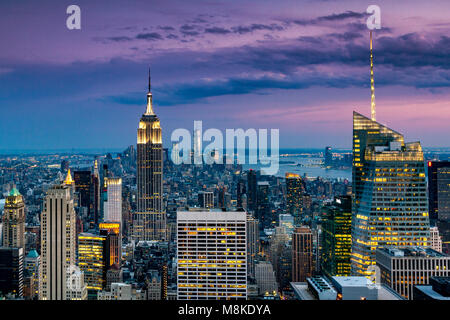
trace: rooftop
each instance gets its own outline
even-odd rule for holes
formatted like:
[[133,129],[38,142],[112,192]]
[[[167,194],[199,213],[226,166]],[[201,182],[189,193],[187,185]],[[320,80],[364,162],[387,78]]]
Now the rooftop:
[[450,300],[450,297],[443,296],[443,295],[437,292],[433,289],[432,285],[416,285],[415,288],[423,293],[427,296],[434,299],[435,300]]
[[14,187],[11,191],[10,190],[9,196],[17,196],[21,195],[19,191],[18,192],[17,188]]
[[396,248],[383,248],[377,249],[384,253],[392,257],[437,257],[435,258],[443,257],[447,257],[447,255],[429,248],[419,247],[410,247],[402,249]]
[[32,250],[28,253],[27,258],[35,258],[39,257],[39,255],[36,250],[32,249],[34,250]]
[[340,276],[334,276],[333,279],[336,282],[341,286],[344,287],[366,287],[368,284],[368,280],[366,277],[362,276],[344,276],[346,277]]

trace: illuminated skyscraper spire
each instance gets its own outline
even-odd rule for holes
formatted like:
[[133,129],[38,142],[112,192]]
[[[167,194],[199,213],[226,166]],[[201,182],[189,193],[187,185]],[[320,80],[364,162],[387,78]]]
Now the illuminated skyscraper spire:
[[372,121],[376,121],[376,114],[375,95],[374,81],[373,66],[373,55],[372,36],[372,31],[370,31],[370,55],[371,75],[371,119]]
[[150,70],[149,71],[149,78],[147,98],[147,109],[140,119],[137,134],[137,171],[136,175],[137,183],[137,210],[133,215],[133,223],[132,238],[136,241],[145,241],[156,240],[163,241],[167,239],[167,218],[163,203],[163,162],[162,131],[159,119],[152,109],[152,100]]
[[148,88],[147,99],[147,107],[145,115],[154,115],[154,113],[152,103],[151,83],[151,78],[150,67],[149,70]]
[[68,185],[72,185],[74,182],[73,178],[72,180],[72,176],[69,168],[68,171],[68,172],[66,177],[64,181],[64,184]]

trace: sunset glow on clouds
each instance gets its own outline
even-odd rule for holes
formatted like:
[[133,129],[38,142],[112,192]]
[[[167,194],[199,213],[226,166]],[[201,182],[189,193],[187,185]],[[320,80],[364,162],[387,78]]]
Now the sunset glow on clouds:
[[[1,1],[0,37],[2,42],[0,56],[0,149],[124,147],[135,142],[137,121],[145,108],[147,69],[151,64],[155,110],[161,119],[165,142],[169,142],[171,131],[180,127],[192,129],[193,120],[203,120],[204,126],[220,128],[280,128],[280,147],[351,147],[352,110],[369,115],[370,107],[368,31],[365,24],[368,2],[358,1],[188,1],[133,1],[76,1],[82,11],[82,29],[76,31],[65,28],[67,1]],[[382,30],[375,32],[374,48],[377,119],[403,133],[407,140],[420,140],[424,147],[449,146],[450,94],[450,24],[448,17],[449,1],[410,1],[406,2],[378,1],[382,11]]]

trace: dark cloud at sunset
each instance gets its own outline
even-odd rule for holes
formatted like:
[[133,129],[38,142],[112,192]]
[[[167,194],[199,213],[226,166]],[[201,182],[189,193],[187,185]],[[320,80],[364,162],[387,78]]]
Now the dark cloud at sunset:
[[[139,117],[145,110],[148,66],[152,69],[152,84],[156,114],[160,115],[165,144],[169,142],[172,130],[182,127],[192,130],[193,120],[203,120],[204,127],[227,128],[280,128],[280,147],[351,147],[352,110],[368,115],[370,111],[369,50],[369,34],[366,24],[366,7],[372,3],[361,1],[189,1],[189,7],[182,1],[93,1],[81,0],[75,2],[82,10],[82,30],[68,30],[65,24],[68,1],[7,1],[0,2],[0,38],[2,42],[0,53],[0,149],[67,148],[125,147],[135,143],[136,129]],[[448,142],[450,114],[450,23],[448,17],[449,1],[415,1],[378,1],[382,17],[382,29],[375,31],[374,45],[375,81],[378,120],[395,127],[412,140],[421,140],[423,147],[450,146]]]

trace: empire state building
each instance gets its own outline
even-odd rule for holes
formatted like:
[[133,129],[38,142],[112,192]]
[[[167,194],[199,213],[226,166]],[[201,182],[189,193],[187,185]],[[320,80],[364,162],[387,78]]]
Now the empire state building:
[[166,240],[166,214],[163,208],[163,162],[162,133],[159,119],[153,111],[152,100],[150,70],[149,72],[149,84],[147,96],[147,108],[140,120],[137,135],[137,211],[133,216],[133,239],[137,241],[146,240]]

